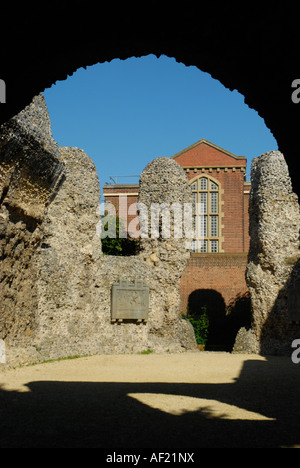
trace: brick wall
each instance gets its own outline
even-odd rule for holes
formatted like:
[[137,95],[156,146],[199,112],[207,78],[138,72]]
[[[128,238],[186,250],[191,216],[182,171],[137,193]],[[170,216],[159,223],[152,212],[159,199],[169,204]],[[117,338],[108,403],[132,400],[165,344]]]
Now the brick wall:
[[115,209],[115,213],[124,224],[127,228],[129,234],[134,232],[139,229],[139,225],[137,217],[136,203],[138,202],[139,184],[127,185],[121,185],[105,185],[103,189],[103,194],[105,199],[105,203],[108,208],[109,204],[113,205]]
[[185,269],[181,278],[180,294],[181,298],[181,306],[180,304],[181,313],[186,313],[187,309],[188,301],[190,294],[196,290],[202,289],[209,290],[213,290],[221,294],[224,300],[226,306],[248,291],[245,279],[245,272],[247,264],[247,254],[232,254],[228,253],[210,254],[205,254],[192,254]]
[[188,306],[191,314],[199,313],[204,306],[209,319],[209,333],[206,345],[206,350],[220,350],[231,351],[238,331],[241,327],[249,328],[251,321],[250,301],[248,291],[245,280],[245,271],[247,263],[247,254],[220,253],[218,254],[192,254],[192,255],[181,277],[180,292],[180,297],[181,301],[180,305],[181,313],[186,315]]

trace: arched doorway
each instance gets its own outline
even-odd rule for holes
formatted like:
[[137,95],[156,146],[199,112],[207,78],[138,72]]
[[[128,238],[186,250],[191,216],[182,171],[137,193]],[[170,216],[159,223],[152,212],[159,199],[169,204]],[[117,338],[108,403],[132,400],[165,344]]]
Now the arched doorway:
[[188,300],[188,313],[192,318],[197,320],[202,314],[206,314],[209,323],[208,328],[208,337],[205,349],[212,351],[231,351],[233,347],[238,330],[242,327],[249,329],[251,325],[251,313],[250,298],[248,293],[239,295],[226,306],[223,296],[217,291],[213,289],[197,289],[190,294]]
[[191,293],[188,300],[188,311],[191,316],[196,319],[205,313],[209,321],[208,332],[208,337],[206,345],[206,350],[215,350],[224,349],[225,345],[225,325],[226,307],[225,302],[221,294],[215,290],[211,289],[198,289]]

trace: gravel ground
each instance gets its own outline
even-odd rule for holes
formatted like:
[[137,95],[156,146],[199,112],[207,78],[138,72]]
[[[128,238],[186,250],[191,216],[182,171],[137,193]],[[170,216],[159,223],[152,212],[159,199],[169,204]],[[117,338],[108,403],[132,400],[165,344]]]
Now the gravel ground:
[[267,357],[214,352],[194,352],[173,354],[125,355],[105,355],[85,357],[11,369],[0,369],[0,448],[96,448],[115,449],[126,448],[145,449],[233,448],[300,448],[300,364],[293,364],[290,357]]

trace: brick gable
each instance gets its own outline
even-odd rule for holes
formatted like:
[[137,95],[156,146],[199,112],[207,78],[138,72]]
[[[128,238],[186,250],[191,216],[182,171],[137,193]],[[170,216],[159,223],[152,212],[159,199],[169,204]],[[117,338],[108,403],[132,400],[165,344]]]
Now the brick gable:
[[191,167],[234,167],[241,167],[245,168],[247,163],[246,158],[242,156],[237,156],[204,139],[202,139],[171,157],[176,160],[176,162],[184,168]]

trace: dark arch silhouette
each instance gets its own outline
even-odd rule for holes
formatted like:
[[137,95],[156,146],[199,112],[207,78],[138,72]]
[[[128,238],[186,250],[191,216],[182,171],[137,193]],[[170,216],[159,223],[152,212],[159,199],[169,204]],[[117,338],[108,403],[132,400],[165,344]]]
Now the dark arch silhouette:
[[191,316],[195,318],[199,317],[202,313],[206,312],[209,320],[209,331],[208,340],[206,346],[206,350],[215,350],[232,351],[237,333],[241,327],[250,328],[251,324],[251,303],[249,293],[239,295],[226,306],[223,296],[215,290],[211,289],[199,289],[194,291],[189,295],[188,302],[188,311]]
[[101,4],[100,12],[93,9],[90,4],[74,0],[71,4],[63,1],[51,3],[51,7],[39,8],[34,4],[19,3],[17,9],[13,3],[6,2],[1,8],[3,23],[0,33],[2,46],[1,55],[1,77],[6,85],[6,104],[0,104],[0,123],[4,122],[24,108],[38,94],[58,80],[63,80],[80,68],[118,58],[123,59],[151,54],[169,56],[186,65],[193,65],[217,79],[228,89],[239,91],[245,98],[245,103],[256,110],[273,134],[288,163],[294,189],[300,195],[299,179],[297,175],[298,155],[300,151],[299,127],[300,107],[291,100],[293,80],[300,78],[300,63],[298,57],[298,6],[283,9],[280,3],[272,5],[272,10],[260,4],[241,9],[238,4],[220,4],[216,9],[214,4],[201,4],[201,21],[197,12],[189,5],[165,9],[152,5],[145,10],[123,3],[116,5],[107,3]]
[[209,329],[208,340],[206,346],[206,350],[224,349],[225,347],[224,335],[226,308],[225,301],[220,293],[212,289],[199,289],[194,291],[189,295],[188,302],[188,310],[190,315],[195,318],[199,317],[201,314],[206,313],[209,320]]
[[238,332],[242,327],[248,330],[251,328],[252,315],[251,312],[251,300],[249,292],[243,293],[245,294],[240,294],[236,297],[228,304],[227,309],[225,325],[226,346],[226,350],[231,351],[234,345],[236,336]]

